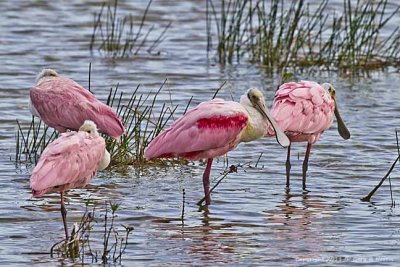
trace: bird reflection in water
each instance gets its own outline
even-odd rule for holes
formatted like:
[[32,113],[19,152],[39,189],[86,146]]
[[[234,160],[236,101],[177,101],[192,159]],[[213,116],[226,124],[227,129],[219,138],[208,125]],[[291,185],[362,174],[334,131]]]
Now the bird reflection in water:
[[[199,221],[200,225],[197,224],[193,225],[193,220],[190,227],[186,222],[182,225],[181,218],[155,220],[151,221],[157,223],[155,234],[160,235],[156,239],[160,239],[163,244],[165,244],[165,239],[170,239],[172,242],[168,242],[168,246],[171,246],[170,250],[179,250],[181,255],[187,255],[192,261],[197,259],[200,263],[234,263],[232,258],[236,251],[236,248],[241,246],[237,244],[238,240],[237,234],[231,229],[236,226],[231,223],[224,223],[224,219],[215,217],[210,211],[208,206],[202,206],[199,211],[201,213],[201,217]],[[186,245],[182,246],[182,240]]]
[[[328,246],[325,226],[328,220],[323,218],[332,216],[332,207],[321,198],[317,198],[315,195],[311,195],[309,191],[304,191],[299,194],[291,194],[290,188],[286,188],[283,201],[279,204],[275,210],[269,210],[265,211],[266,215],[267,224],[272,232],[271,241],[274,245],[269,248],[275,250],[276,254],[272,251],[269,253],[277,255],[290,255],[298,258],[294,260],[303,260],[308,258],[313,259],[321,257],[323,253],[333,249]],[[332,240],[332,234],[328,237]]]

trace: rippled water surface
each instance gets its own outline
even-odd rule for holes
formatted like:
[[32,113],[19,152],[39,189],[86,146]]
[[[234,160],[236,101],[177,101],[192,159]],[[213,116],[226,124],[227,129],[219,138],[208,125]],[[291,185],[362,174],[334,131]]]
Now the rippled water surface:
[[[306,145],[295,143],[292,150],[292,182],[290,191],[285,190],[285,167],[286,151],[278,146],[273,139],[265,139],[240,146],[229,154],[229,164],[252,161],[253,168],[247,167],[229,175],[213,195],[213,204],[207,209],[199,210],[196,203],[202,196],[201,177],[205,165],[196,163],[170,168],[147,168],[140,170],[130,167],[125,174],[109,171],[100,172],[87,188],[71,191],[66,195],[69,224],[79,220],[85,209],[83,199],[91,197],[99,202],[110,199],[121,204],[116,224],[132,224],[135,228],[122,262],[126,265],[212,265],[216,264],[269,265],[296,265],[349,263],[378,264],[396,266],[399,261],[400,223],[399,208],[390,206],[389,186],[384,185],[370,203],[359,201],[385,173],[396,156],[394,128],[399,127],[400,101],[400,74],[389,71],[364,79],[350,80],[327,74],[312,78],[321,82],[329,81],[335,85],[342,114],[352,134],[352,138],[347,141],[342,140],[333,126],[312,149],[308,180],[308,193],[301,190],[301,167]],[[119,82],[122,91],[132,92],[138,84],[142,84],[141,92],[156,90],[167,77],[168,82],[161,94],[160,105],[172,96],[174,104],[180,104],[179,113],[183,111],[190,97],[194,96],[192,106],[211,97],[217,88],[227,79],[228,84],[221,93],[221,97],[230,98],[230,91],[237,101],[244,90],[252,86],[262,87],[270,104],[278,81],[265,76],[263,69],[245,63],[224,67],[207,58],[205,24],[205,1],[157,1],[153,5],[148,18],[159,28],[173,22],[165,40],[154,54],[140,53],[138,57],[114,62],[88,50],[92,32],[93,14],[100,9],[99,1],[0,1],[0,40],[0,265],[23,265],[34,264],[52,266],[58,262],[73,263],[71,259],[52,258],[47,254],[53,244],[63,238],[63,232],[57,193],[41,199],[32,199],[29,188],[29,178],[32,166],[16,166],[13,160],[15,148],[16,119],[26,122],[31,121],[28,106],[28,90],[34,83],[36,74],[44,67],[51,67],[86,86],[88,82],[88,64],[92,62],[92,89],[101,100],[105,100],[109,88]],[[147,1],[120,1],[125,13],[132,13],[139,21]],[[214,163],[212,176],[217,177],[226,167],[222,159]],[[396,201],[400,193],[398,180],[393,179],[393,194]],[[185,189],[185,210],[183,224],[181,218],[183,189]],[[256,169],[254,165],[261,152],[264,152]],[[398,173],[396,169],[392,177],[397,179]],[[309,79],[305,74],[297,79]]]

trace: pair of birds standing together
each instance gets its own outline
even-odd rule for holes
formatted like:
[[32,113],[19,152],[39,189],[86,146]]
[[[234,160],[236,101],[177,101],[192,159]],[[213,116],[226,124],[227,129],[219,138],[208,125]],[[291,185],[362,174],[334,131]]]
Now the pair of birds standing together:
[[[234,148],[241,142],[248,142],[266,136],[275,136],[279,144],[289,148],[286,165],[287,186],[289,186],[290,172],[290,142],[308,142],[303,168],[303,188],[305,189],[306,175],[311,146],[331,124],[335,113],[339,132],[344,139],[351,137],[339,113],[336,102],[335,90],[331,84],[320,85],[315,82],[303,81],[299,83],[290,82],[282,85],[276,92],[271,114],[268,109],[261,91],[253,88],[241,96],[240,103],[218,99],[203,102],[185,114],[151,142],[144,153],[146,158],[182,157],[194,160],[207,159],[207,164],[203,177],[203,186],[207,204],[211,203],[209,188],[210,184],[210,174],[213,158],[223,155]],[[37,83],[30,91],[30,109],[33,115],[37,116],[47,124],[62,133],[60,137],[50,144],[43,152],[31,176],[31,185],[33,196],[38,197],[50,192],[61,192],[61,209],[66,237],[68,238],[63,192],[68,189],[85,186],[98,171],[107,167],[110,161],[110,154],[106,151],[104,139],[99,135],[98,131],[117,139],[124,133],[125,129],[118,117],[112,109],[98,100],[87,90],[72,80],[61,76],[51,69],[45,69],[37,76]],[[65,132],[69,129],[74,132]]]

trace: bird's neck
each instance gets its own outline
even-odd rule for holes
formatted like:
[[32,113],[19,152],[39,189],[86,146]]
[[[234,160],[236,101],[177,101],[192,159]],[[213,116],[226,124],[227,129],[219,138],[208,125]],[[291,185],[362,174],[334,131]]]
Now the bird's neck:
[[252,106],[245,106],[246,111],[247,110],[249,119],[247,125],[242,134],[241,139],[242,142],[247,142],[258,139],[264,136],[265,133],[268,125],[268,122],[266,118],[256,109]]

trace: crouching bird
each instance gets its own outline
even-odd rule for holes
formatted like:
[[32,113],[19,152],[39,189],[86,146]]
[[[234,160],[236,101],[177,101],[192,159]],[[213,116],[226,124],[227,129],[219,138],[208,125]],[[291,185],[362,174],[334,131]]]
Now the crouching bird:
[[209,179],[213,158],[223,155],[229,151],[234,149],[239,143],[252,141],[263,137],[269,123],[274,130],[278,143],[285,147],[289,146],[290,142],[289,140],[272,118],[266,106],[262,92],[254,88],[248,90],[240,99],[240,103],[232,101],[225,101],[222,99],[216,99],[204,102],[189,111],[179,119],[173,123],[171,127],[163,132],[152,141],[146,149],[144,155],[146,159],[159,158],[181,157],[193,160],[207,159],[207,165],[203,177],[203,186],[207,205],[211,204],[211,199],[209,191],[210,181]]
[[[308,162],[312,145],[319,140],[322,133],[330,127],[333,121],[333,116],[335,115],[340,136],[344,139],[350,139],[350,133],[342,119],[338,107],[336,97],[336,90],[331,84],[325,83],[321,85],[315,82],[309,81],[302,81],[298,83],[294,82],[286,83],[280,86],[276,92],[271,110],[271,114],[274,119],[289,138],[291,142],[307,142],[307,147],[303,163],[302,174],[302,181],[303,189],[306,190],[306,175],[308,168]],[[286,184],[289,188],[290,180],[290,171],[291,167],[290,160],[290,150],[291,146],[289,144],[286,163]],[[274,129],[269,126],[266,136],[275,136]]]
[[97,126],[99,131],[117,139],[124,133],[125,129],[122,123],[112,108],[101,102],[89,91],[71,79],[61,76],[55,71],[51,69],[45,69],[38,74],[36,81],[36,85],[30,89],[30,100],[29,107],[32,114],[40,118],[44,123],[62,133],[68,130],[77,131],[85,120],[92,120]]
[[64,191],[73,188],[85,187],[95,175],[97,170],[103,170],[110,164],[110,155],[105,147],[105,141],[99,134],[96,126],[94,122],[88,120],[80,127],[78,132],[70,132],[61,134],[61,136],[48,145],[42,154],[38,163],[34,169],[30,179],[33,197],[40,197],[47,193],[60,192],[61,202],[61,211],[66,238],[68,239],[68,233],[66,217],[67,213],[64,204]]

